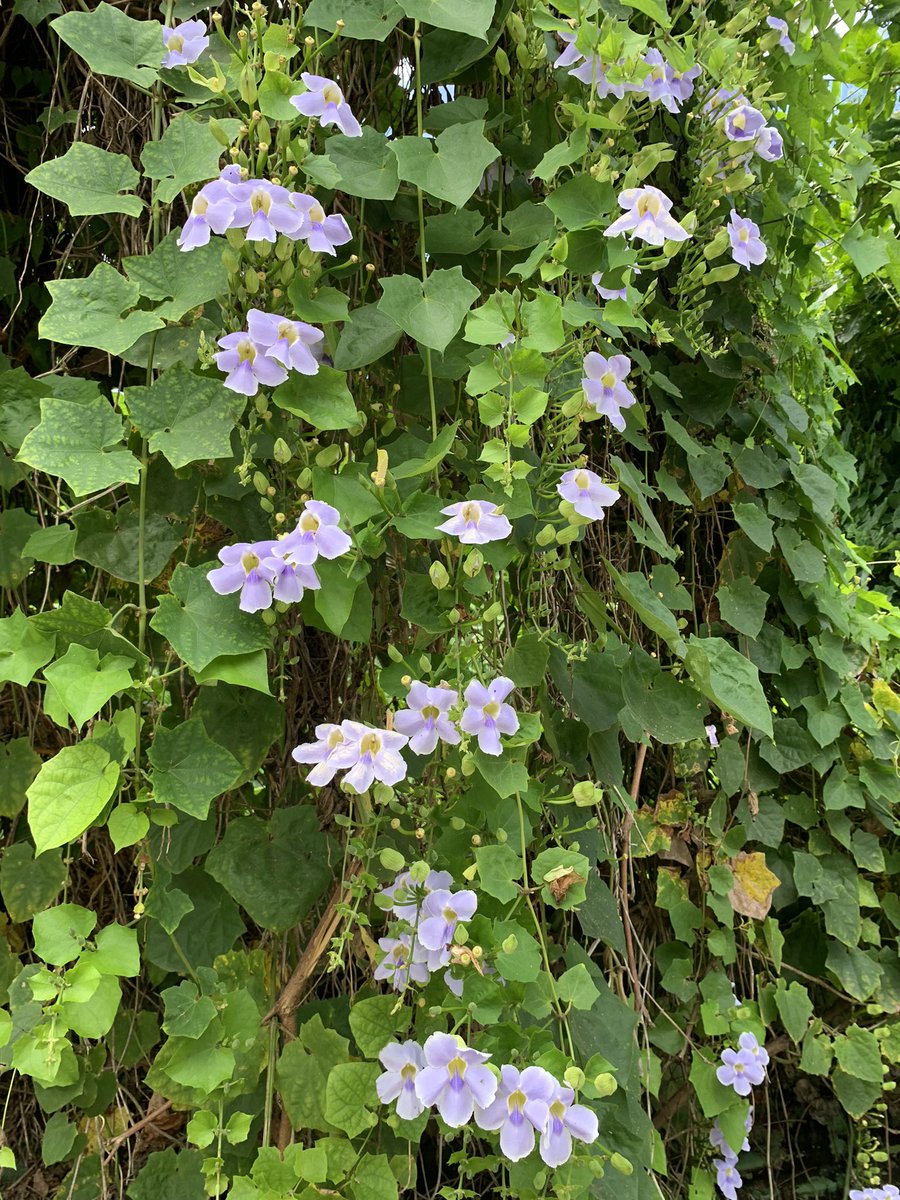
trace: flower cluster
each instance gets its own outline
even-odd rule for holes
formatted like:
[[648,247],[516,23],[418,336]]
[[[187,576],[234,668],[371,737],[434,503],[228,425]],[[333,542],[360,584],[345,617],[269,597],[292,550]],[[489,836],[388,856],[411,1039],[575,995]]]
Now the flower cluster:
[[861,1189],[851,1189],[849,1193],[849,1200],[900,1200],[900,1190],[896,1185],[887,1184],[882,1186],[868,1187]]
[[339,527],[340,513],[324,502],[312,500],[307,502],[294,530],[280,538],[252,543],[239,543],[223,548],[218,556],[222,566],[211,570],[207,577],[211,586],[220,596],[240,592],[239,609],[251,613],[270,608],[274,600],[293,604],[301,600],[305,589],[316,590],[321,586],[313,566],[317,558],[334,559],[344,554],[351,547],[351,538]]
[[189,65],[197,61],[210,44],[205,23],[197,18],[183,22],[175,27],[162,26],[162,37],[166,52],[161,63],[163,68],[172,68]]
[[314,765],[306,780],[314,786],[323,786],[331,782],[338,770],[346,772],[345,781],[359,794],[366,792],[376,780],[391,787],[406,777],[407,765],[399,752],[409,741],[405,735],[386,729],[375,728],[353,720],[343,720],[340,725],[327,723],[315,726],[316,741],[299,745],[291,753],[296,762]]
[[386,936],[379,939],[379,947],[385,953],[374,973],[374,979],[388,981],[395,990],[402,992],[410,981],[423,984],[437,971],[445,969],[445,983],[457,997],[462,993],[462,981],[453,978],[449,968],[453,960],[453,941],[457,924],[472,919],[477,907],[477,896],[470,890],[452,891],[453,879],[447,871],[430,871],[422,883],[415,882],[410,872],[406,871],[398,875],[390,886],[383,889],[381,895],[391,902],[388,911],[405,924],[396,937]]
[[607,74],[610,64],[605,64],[598,55],[585,55],[576,47],[576,32],[560,31],[559,36],[567,45],[553,65],[557,69],[570,68],[567,74],[592,88],[601,100],[610,95],[621,100],[626,93],[646,94],[651,101],[661,103],[672,113],[678,113],[682,104],[690,98],[694,90],[694,81],[702,70],[697,64],[683,73],[676,72],[665,60],[658,49],[650,49],[641,61],[650,70],[641,83],[624,82],[611,83]]
[[421,1047],[414,1041],[388,1044],[378,1056],[386,1071],[376,1080],[376,1089],[382,1104],[397,1101],[396,1110],[401,1118],[410,1119],[433,1106],[448,1126],[459,1129],[474,1118],[477,1127],[487,1132],[499,1132],[500,1151],[513,1163],[529,1156],[538,1140],[541,1159],[549,1166],[556,1167],[570,1159],[574,1139],[590,1145],[599,1133],[597,1116],[585,1106],[575,1103],[574,1090],[561,1084],[543,1068],[532,1066],[521,1070],[507,1063],[500,1068],[500,1081],[486,1065],[490,1055],[469,1048],[460,1037],[440,1032],[432,1034]]
[[692,96],[694,89],[694,81],[701,72],[700,65],[695,65],[683,73],[678,73],[664,59],[660,51],[652,48],[644,57],[643,61],[650,69],[641,86],[641,90],[645,91],[651,101],[662,103],[667,110],[674,114],[679,112],[682,104]]
[[744,1097],[749,1095],[753,1086],[761,1085],[765,1079],[769,1056],[764,1047],[760,1045],[755,1035],[749,1032],[743,1032],[739,1038],[739,1050],[728,1048],[721,1055],[722,1062],[716,1072],[719,1082],[724,1086],[733,1088],[737,1095]]
[[[737,1191],[742,1185],[742,1179],[737,1169],[739,1154],[730,1147],[717,1118],[710,1132],[709,1139],[711,1146],[719,1152],[719,1157],[714,1160],[717,1187],[727,1200],[737,1200]],[[753,1126],[753,1111],[751,1108],[746,1118],[744,1128],[748,1135]],[[746,1135],[741,1146],[741,1151],[748,1151],[751,1147]]]
[[312,251],[334,255],[337,247],[350,241],[352,235],[345,219],[339,215],[327,215],[316,197],[291,192],[286,187],[265,179],[243,178],[243,172],[236,163],[225,167],[218,178],[204,185],[194,198],[190,214],[176,242],[183,252],[208,244],[211,233],[222,234],[229,229],[243,229],[247,240],[274,243],[280,233],[292,240],[305,240]]
[[247,330],[225,335],[217,340],[221,350],[214,355],[216,364],[226,375],[224,386],[245,396],[255,396],[260,385],[276,386],[287,380],[289,370],[306,375],[315,375],[319,369],[319,354],[324,337],[322,331],[308,324],[252,308],[247,314]]
[[775,128],[768,125],[762,112],[749,104],[743,96],[737,95],[733,96],[724,90],[716,95],[721,99],[712,111],[719,112],[724,108],[723,132],[728,140],[751,150],[766,161],[777,161],[783,157],[783,140]]

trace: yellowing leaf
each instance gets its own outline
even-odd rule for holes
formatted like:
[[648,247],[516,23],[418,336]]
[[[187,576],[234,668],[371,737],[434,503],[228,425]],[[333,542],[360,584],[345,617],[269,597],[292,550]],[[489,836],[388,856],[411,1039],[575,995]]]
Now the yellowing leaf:
[[773,894],[780,882],[777,877],[766,865],[765,855],[761,852],[746,853],[741,851],[730,865],[734,876],[734,885],[729,893],[729,900],[735,912],[760,920],[764,919],[770,910]]

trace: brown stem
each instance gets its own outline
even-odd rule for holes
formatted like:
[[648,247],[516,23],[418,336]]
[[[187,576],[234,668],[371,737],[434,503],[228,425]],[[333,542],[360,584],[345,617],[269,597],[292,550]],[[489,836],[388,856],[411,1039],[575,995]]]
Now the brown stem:
[[108,1144],[109,1148],[104,1165],[108,1164],[114,1156],[117,1149],[122,1143],[147,1126],[152,1124],[172,1107],[172,1100],[167,1100],[149,1113],[143,1118],[115,1137]]
[[[630,836],[634,821],[633,811],[629,809],[623,822],[622,833],[623,842],[620,864],[620,883],[622,898],[623,920],[628,968],[634,999],[636,1013],[643,1015],[644,1008],[635,955],[629,905],[628,888],[628,881],[630,862]],[[633,805],[636,805],[646,756],[647,746],[642,743],[637,748],[634,771],[629,794]]]

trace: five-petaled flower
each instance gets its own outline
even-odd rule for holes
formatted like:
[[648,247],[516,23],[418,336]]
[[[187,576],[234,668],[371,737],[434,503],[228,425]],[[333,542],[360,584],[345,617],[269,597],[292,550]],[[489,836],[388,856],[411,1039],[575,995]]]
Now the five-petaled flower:
[[564,473],[557,487],[558,494],[565,500],[571,503],[578,514],[588,520],[603,520],[605,508],[610,506],[621,497],[619,492],[605,484],[596,473],[585,468],[575,468]]
[[477,908],[477,898],[474,892],[465,889],[455,893],[447,889],[437,889],[432,891],[425,897],[417,929],[417,937],[426,950],[440,951],[452,942],[457,922],[471,920]]
[[513,680],[500,676],[486,687],[475,679],[466,688],[464,696],[467,705],[460,720],[460,727],[464,732],[476,735],[481,752],[494,756],[502,755],[501,734],[513,734],[519,729],[519,719],[511,706],[504,701],[514,688]]
[[330,782],[342,764],[337,756],[338,752],[348,740],[340,724],[322,723],[315,727],[315,741],[298,745],[292,752],[292,759],[303,764],[315,764],[307,777],[307,782],[314,786],[323,786]]
[[319,201],[309,195],[299,195],[294,197],[294,205],[300,215],[299,236],[307,241],[310,250],[335,256],[337,246],[343,245],[351,240],[352,235],[345,219],[339,215],[327,215]]
[[449,519],[435,528],[440,531],[456,536],[462,544],[482,544],[507,538],[512,531],[511,523],[492,502],[477,500],[469,500],[452,504],[440,510]]
[[340,557],[350,549],[352,544],[350,536],[339,527],[340,513],[332,506],[322,501],[310,500],[305,503],[295,528],[281,540],[290,561],[296,564],[312,565],[320,556],[329,561]]
[[226,374],[224,387],[247,396],[255,396],[261,383],[266,386],[277,386],[287,379],[288,373],[280,363],[265,354],[265,347],[257,345],[247,331],[223,335],[217,342],[221,350],[214,355],[217,367]]
[[411,934],[403,932],[397,938],[383,937],[379,939],[378,946],[385,954],[373,973],[374,980],[390,980],[392,987],[398,991],[402,991],[410,979],[419,983],[426,983],[430,976],[429,968],[423,956],[416,953],[419,945],[413,946]]
[[796,47],[789,35],[789,27],[787,21],[776,16],[768,15],[766,19],[769,27],[774,30],[778,31],[780,35],[779,44],[788,56],[793,55]]
[[231,191],[235,201],[235,212],[231,227],[246,229],[246,240],[274,243],[280,233],[293,238],[300,236],[301,215],[294,206],[292,193],[286,188],[266,180],[249,179],[232,186]]
[[754,222],[742,217],[732,208],[728,230],[733,260],[747,269],[752,265],[759,265],[766,259],[767,249],[760,237],[759,226]]
[[736,1167],[736,1158],[715,1159],[713,1165],[716,1170],[716,1185],[726,1200],[737,1200],[737,1190],[742,1186],[742,1179]]
[[738,1050],[728,1048],[723,1051],[721,1056],[722,1062],[715,1072],[719,1081],[723,1086],[730,1086],[739,1096],[749,1096],[753,1086],[761,1085],[765,1078],[765,1068],[768,1061],[768,1055],[752,1034],[745,1033],[740,1036]]
[[574,1103],[574,1091],[570,1087],[558,1085],[550,1102],[548,1120],[540,1139],[540,1156],[548,1166],[554,1167],[564,1164],[572,1154],[572,1137],[589,1145],[595,1141],[599,1132],[597,1116],[586,1106]]
[[266,356],[280,363],[286,368],[305,375],[315,375],[319,369],[319,362],[311,348],[319,345],[325,339],[322,331],[306,323],[256,309],[249,309],[247,316],[247,327],[251,338],[256,345],[263,348]]
[[476,1104],[482,1109],[489,1108],[495,1097],[498,1085],[495,1075],[484,1065],[491,1055],[470,1049],[460,1037],[436,1031],[429,1036],[423,1047],[426,1066],[419,1070],[415,1078],[415,1089],[420,1102],[427,1107],[435,1106],[446,1124],[455,1128],[463,1127],[471,1118]]
[[758,135],[766,123],[764,115],[757,109],[747,103],[741,103],[726,115],[724,125],[724,131],[727,138],[732,141],[737,142],[755,141]]
[[381,1102],[386,1104],[396,1100],[396,1112],[402,1119],[412,1120],[422,1112],[425,1106],[417,1094],[416,1081],[426,1062],[422,1048],[414,1041],[408,1040],[402,1043],[390,1043],[383,1048],[378,1057],[386,1071],[375,1080],[376,1092]]
[[589,352],[585,357],[583,365],[585,374],[582,380],[582,385],[587,402],[600,414],[607,417],[615,429],[623,432],[626,424],[622,411],[636,404],[636,399],[624,381],[631,372],[631,361],[626,355],[613,355],[608,358],[596,352]]
[[198,19],[191,19],[174,27],[162,26],[162,37],[166,51],[161,64],[165,69],[195,63],[210,44],[205,23]]
[[618,197],[618,204],[627,211],[610,225],[604,232],[609,237],[626,234],[655,246],[662,246],[667,241],[683,242],[691,236],[670,214],[673,202],[659,189],[649,186],[625,189]]
[[536,1134],[545,1131],[550,1119],[549,1107],[556,1095],[558,1086],[555,1079],[545,1070],[536,1066],[530,1066],[521,1071],[509,1064],[501,1066],[501,1079],[495,1100],[486,1110],[476,1106],[475,1119],[477,1125],[485,1131],[500,1130],[500,1149],[510,1161],[516,1162],[527,1156],[535,1148]]
[[246,612],[256,612],[271,607],[273,600],[272,582],[275,574],[266,564],[265,560],[271,547],[272,542],[240,543],[222,548],[217,555],[223,566],[211,570],[206,577],[218,595],[227,595],[240,590],[239,608]]
[[780,160],[783,156],[783,140],[779,132],[773,127],[767,125],[762,128],[754,144],[754,152],[766,161],[772,162]]
[[361,126],[353,114],[338,84],[331,79],[302,71],[301,78],[307,90],[304,93],[290,97],[290,102],[301,115],[319,118],[319,122],[323,127],[335,125],[348,137],[356,137],[363,136]]
[[457,702],[458,692],[446,686],[429,687],[420,681],[412,681],[407,698],[408,707],[395,715],[394,728],[410,737],[409,750],[418,755],[431,754],[435,749],[439,740],[447,744],[456,745],[460,740],[460,734],[446,713]]

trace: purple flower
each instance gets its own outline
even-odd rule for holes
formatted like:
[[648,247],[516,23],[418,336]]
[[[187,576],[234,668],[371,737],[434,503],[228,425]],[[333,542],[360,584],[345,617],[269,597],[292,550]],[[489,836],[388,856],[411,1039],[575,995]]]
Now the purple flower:
[[685,102],[694,94],[694,81],[701,73],[702,69],[699,65],[695,65],[680,75],[671,66],[667,66],[669,85],[672,95],[679,104]]
[[228,191],[227,181],[215,180],[201,188],[192,202],[191,210],[177,241],[177,245],[186,252],[209,243],[211,232],[221,235],[229,228],[234,215],[235,204]]
[[578,514],[589,520],[602,520],[604,516],[603,508],[611,506],[621,495],[604,483],[595,472],[582,468],[567,471],[561,478],[557,490],[560,496],[571,503]]
[[769,1062],[769,1057],[768,1053],[752,1032],[745,1032],[740,1034],[738,1042],[740,1050],[747,1055],[757,1064],[764,1074],[766,1068]]
[[207,576],[209,582],[218,595],[227,595],[240,590],[239,608],[248,613],[270,608],[273,600],[272,587],[273,574],[264,561],[271,543],[238,543],[220,550],[218,556],[224,566],[210,570]]
[[161,66],[167,69],[195,63],[210,44],[205,23],[201,20],[194,19],[183,22],[173,28],[163,25],[162,36],[166,51]]
[[306,195],[299,195],[294,198],[295,206],[301,218],[297,236],[306,240],[309,247],[314,252],[335,255],[335,247],[345,244],[351,240],[352,234],[344,218],[339,215],[328,216],[319,202],[313,197]]
[[[603,273],[598,271],[592,274],[591,281],[593,285],[602,299],[609,301],[616,299],[627,300],[627,286],[623,286],[619,289],[609,289],[603,286]],[[633,276],[639,276],[641,273],[640,269],[636,267],[631,268]]]
[[649,99],[653,102],[661,102],[670,113],[678,113],[680,109],[680,102],[672,90],[670,69],[658,49],[650,49],[643,58],[643,62],[651,68],[650,73],[644,78],[641,89],[647,92]]
[[223,349],[214,356],[217,367],[226,374],[225,387],[247,396],[255,396],[260,385],[275,386],[287,380],[287,373],[281,365],[265,355],[265,347],[257,346],[247,332],[235,332],[219,338],[217,344]]
[[779,32],[781,36],[779,40],[779,44],[788,56],[792,56],[795,50],[795,45],[789,35],[789,27],[787,22],[782,18],[769,15],[766,19],[769,27]]
[[264,348],[266,356],[275,360],[287,368],[305,375],[315,375],[319,368],[319,361],[309,348],[323,341],[324,333],[309,324],[250,308],[247,317],[248,331],[255,344]]
[[512,527],[509,521],[492,502],[478,500],[470,500],[449,505],[440,511],[450,519],[435,528],[457,537],[462,544],[483,544],[507,538],[512,533]]
[[746,103],[742,103],[728,113],[725,119],[724,130],[726,136],[730,141],[738,142],[755,141],[758,135],[766,123],[765,118],[760,111]]
[[318,787],[330,783],[341,764],[336,757],[338,751],[345,745],[347,738],[340,724],[324,723],[315,727],[315,742],[300,744],[292,750],[292,758],[299,763],[315,765],[307,777],[307,782]]
[[475,1121],[480,1128],[487,1131],[500,1130],[500,1149],[510,1161],[517,1162],[531,1153],[535,1145],[536,1135],[545,1129],[549,1120],[549,1104],[555,1097],[558,1085],[552,1076],[540,1067],[532,1066],[520,1071],[512,1065],[502,1065],[501,1070],[501,1082],[494,1102],[486,1109],[476,1106]]
[[455,893],[444,889],[438,889],[429,893],[422,906],[422,913],[417,930],[417,938],[426,950],[439,951],[452,942],[457,922],[470,920],[477,908],[477,897],[473,891],[463,890]]
[[760,132],[754,144],[754,151],[766,161],[777,161],[783,157],[783,140],[780,134],[775,128],[765,125]]
[[296,564],[312,565],[319,556],[327,560],[333,560],[343,555],[352,547],[351,537],[339,527],[340,513],[330,505],[321,501],[311,500],[306,502],[295,529],[281,540],[290,561]]
[[433,753],[439,740],[452,746],[460,742],[460,734],[446,712],[457,702],[458,694],[455,690],[442,686],[430,687],[419,681],[414,681],[410,686],[407,698],[408,708],[397,713],[394,719],[394,728],[410,737],[409,749],[418,756]]
[[373,978],[377,980],[390,980],[392,987],[398,991],[403,991],[409,979],[419,983],[426,983],[431,975],[425,961],[414,954],[411,935],[407,933],[402,933],[396,938],[384,937],[379,939],[378,945],[385,953],[374,972]]
[[716,1170],[716,1186],[727,1200],[737,1200],[737,1190],[742,1186],[742,1179],[736,1168],[735,1162],[721,1159],[717,1159],[712,1163]]
[[710,747],[716,749],[719,745],[716,726],[713,723],[705,726],[705,731],[707,735]]
[[759,265],[766,259],[767,249],[759,236],[759,225],[740,216],[733,208],[730,214],[730,222],[727,228],[731,244],[733,260],[749,270],[751,265]]
[[567,44],[553,64],[554,69],[560,69],[568,67],[584,59],[585,55],[575,46],[576,32],[557,31],[558,38]]
[[391,787],[406,776],[407,766],[399,751],[408,741],[406,736],[392,731],[377,729],[355,721],[345,720],[340,724],[345,740],[336,750],[332,759],[338,769],[347,770],[345,781],[359,794],[366,793],[376,779]]
[[574,1091],[568,1087],[558,1085],[549,1105],[548,1121],[540,1137],[540,1156],[547,1165],[553,1167],[560,1166],[568,1160],[572,1151],[572,1137],[589,1145],[596,1140],[599,1131],[597,1116],[585,1106],[574,1103]]
[[581,65],[570,70],[568,74],[588,86],[592,86],[599,99],[604,99],[611,95],[618,99],[623,99],[626,92],[633,92],[641,90],[638,85],[625,82],[617,84],[611,83],[607,77],[606,66],[598,56],[590,55]]
[[607,416],[614,428],[621,432],[625,429],[625,420],[620,410],[630,408],[637,400],[624,382],[631,370],[631,361],[626,355],[614,355],[608,358],[596,352],[589,352],[584,359],[585,376],[582,380],[582,386],[588,403],[600,414]]
[[419,1073],[425,1066],[425,1058],[422,1048],[414,1041],[408,1040],[402,1043],[389,1043],[377,1056],[386,1071],[375,1080],[376,1091],[381,1102],[386,1104],[396,1100],[396,1112],[402,1119],[411,1120],[420,1115],[425,1106],[417,1095],[416,1082]]
[[301,78],[307,89],[305,93],[291,97],[290,102],[300,114],[309,117],[319,117],[322,128],[334,124],[348,137],[362,137],[362,129],[350,109],[339,86],[332,80],[303,71]]
[[663,192],[651,185],[638,188],[625,189],[618,197],[618,204],[627,211],[605,230],[605,236],[616,236],[627,233],[633,238],[639,238],[655,246],[662,246],[666,240],[682,242],[692,236],[669,214],[673,203]]
[[717,1079],[724,1086],[731,1086],[738,1096],[748,1096],[753,1086],[761,1084],[765,1076],[765,1069],[753,1056],[742,1048],[737,1051],[728,1047],[721,1055],[722,1063],[716,1070]]
[[475,679],[466,688],[464,695],[466,706],[459,725],[465,733],[476,734],[480,751],[493,756],[502,755],[500,734],[514,734],[519,727],[518,717],[512,707],[504,701],[514,688],[513,680],[500,676],[486,687]]
[[430,871],[423,884],[414,883],[409,870],[396,875],[394,883],[382,889],[380,893],[393,901],[392,910],[395,916],[412,924],[416,923],[425,897],[432,891],[439,889],[450,889],[453,884],[452,874],[445,871]]
[[299,564],[293,561],[285,536],[270,544],[271,548],[263,557],[262,566],[266,571],[271,572],[274,598],[285,603],[299,603],[303,596],[305,589],[316,590],[321,589],[321,583],[316,573],[311,566]]
[[418,1071],[415,1080],[415,1089],[420,1102],[427,1107],[436,1105],[439,1113],[448,1126],[459,1128],[471,1119],[476,1104],[486,1110],[493,1102],[497,1089],[497,1080],[491,1071],[483,1065],[491,1056],[468,1048],[461,1038],[445,1033],[435,1032],[427,1039],[424,1046],[424,1054],[427,1065]]
[[303,214],[294,207],[291,193],[284,187],[265,180],[250,179],[231,186],[231,193],[236,203],[235,213],[232,223],[233,228],[246,228],[246,240],[274,243],[279,233],[294,238],[301,236],[300,231]]

